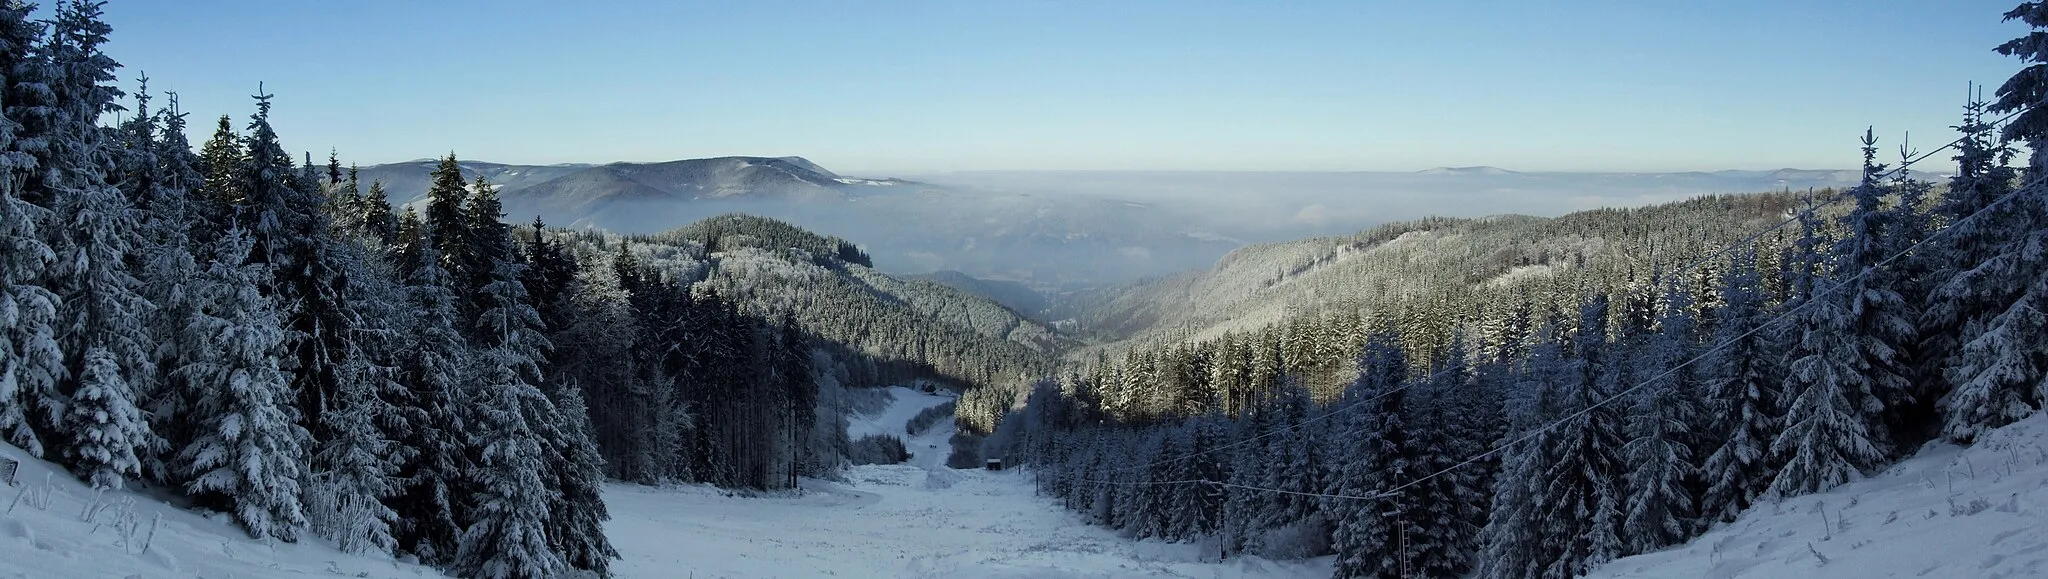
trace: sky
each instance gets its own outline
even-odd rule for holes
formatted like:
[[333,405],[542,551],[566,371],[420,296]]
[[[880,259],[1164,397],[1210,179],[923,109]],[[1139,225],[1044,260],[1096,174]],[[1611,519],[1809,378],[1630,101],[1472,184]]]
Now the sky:
[[273,119],[288,148],[369,164],[442,156],[520,164],[664,160],[728,155],[803,156],[841,173],[869,175],[985,170],[1409,171],[1441,166],[1489,165],[1527,171],[1649,171],[1856,167],[1857,136],[1873,125],[1889,158],[1906,136],[1920,150],[1948,142],[1970,82],[2000,84],[2021,64],[1990,49],[2027,29],[2000,19],[2015,0],[1458,1],[1388,0],[1245,2],[1120,0],[743,2],[456,0],[433,1],[111,0],[105,10],[125,87],[146,71],[151,91],[176,90],[202,142],[222,113],[245,126],[259,85],[275,96]]

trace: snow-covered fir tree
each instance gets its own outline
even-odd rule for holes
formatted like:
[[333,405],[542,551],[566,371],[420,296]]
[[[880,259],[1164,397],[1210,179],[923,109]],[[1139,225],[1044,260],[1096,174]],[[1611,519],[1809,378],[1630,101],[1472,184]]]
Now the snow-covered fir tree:
[[[1952,390],[1944,402],[1943,434],[1951,440],[1970,441],[1987,429],[2011,423],[2048,405],[2048,388],[2043,387],[2048,365],[2048,322],[2038,313],[2048,307],[2048,212],[2048,187],[2041,184],[2048,170],[2048,111],[2040,107],[2048,95],[2048,5],[2027,1],[2004,15],[2029,25],[2029,33],[1998,46],[1997,51],[2027,64],[1996,90],[1997,100],[1986,107],[1989,112],[2016,114],[1994,142],[1985,134],[1993,129],[1978,115],[1964,123],[1965,142],[1958,155],[1959,169],[1941,208],[1955,230],[1947,241],[1957,250],[1949,260],[1959,271],[1934,291],[1932,314],[1960,325],[1957,350],[1949,359],[1944,372]],[[2029,153],[2029,166],[2016,178],[2006,164],[2004,143],[2023,143]]]
[[1711,429],[1699,439],[1707,443],[1700,471],[1706,485],[1698,510],[1703,518],[1713,521],[1730,522],[1753,503],[1769,483],[1771,447],[1781,416],[1779,389],[1783,383],[1777,374],[1769,328],[1763,327],[1769,316],[1755,250],[1738,253],[1721,288],[1721,305],[1715,310],[1716,328],[1711,344],[1719,349],[1708,354],[1703,371],[1707,385],[1707,398],[1702,410]]
[[1636,394],[1627,415],[1625,456],[1628,465],[1623,533],[1629,539],[1632,552],[1648,552],[1689,538],[1695,527],[1696,446],[1705,440],[1693,430],[1703,425],[1699,418],[1699,367],[1694,363],[1697,347],[1690,289],[1675,283],[1665,293],[1654,335],[1648,341],[1648,348],[1635,363],[1640,364],[1638,374],[1647,380]]
[[472,357],[456,328],[456,301],[435,247],[427,242],[416,255],[418,262],[407,287],[406,303],[415,314],[399,359],[399,372],[409,392],[396,409],[408,426],[394,442],[410,451],[400,466],[401,489],[388,502],[399,517],[394,529],[399,549],[429,563],[444,564],[452,560],[460,534],[458,489],[463,475],[471,470],[466,451],[469,434],[462,410],[468,403],[468,375],[464,362]]
[[1772,443],[1773,462],[1783,465],[1769,486],[1769,491],[1779,496],[1791,496],[1823,490],[1853,479],[1885,456],[1875,429],[1880,425],[1878,396],[1862,371],[1863,355],[1851,330],[1850,298],[1842,279],[1830,279],[1808,268],[1798,286],[1814,288],[1796,307],[1790,329],[1796,340],[1788,351],[1783,391],[1788,400],[1782,428]]
[[1391,333],[1383,332],[1371,336],[1359,361],[1360,377],[1345,393],[1341,404],[1352,405],[1345,424],[1346,439],[1327,494],[1353,498],[1327,498],[1322,508],[1337,522],[1330,538],[1337,553],[1336,577],[1401,577],[1407,569],[1407,535],[1415,529],[1410,517],[1418,507],[1415,495],[1392,490],[1419,477],[1409,444],[1408,428],[1403,421],[1408,370],[1405,358]]
[[301,494],[311,442],[292,401],[289,376],[279,368],[285,336],[271,300],[257,290],[268,274],[258,266],[241,264],[254,243],[240,230],[230,230],[210,253],[207,267],[198,277],[194,292],[205,306],[187,320],[187,337],[205,340],[206,348],[192,348],[177,372],[190,403],[194,436],[179,452],[176,468],[188,492],[228,509],[253,536],[293,541],[306,523]]
[[1537,530],[1544,552],[1556,554],[1546,559],[1545,573],[1554,576],[1577,576],[1625,553],[1622,533],[1624,498],[1623,421],[1619,411],[1606,400],[1621,393],[1618,375],[1607,336],[1609,301],[1604,294],[1594,293],[1580,309],[1571,341],[1573,355],[1563,374],[1570,380],[1560,384],[1559,402],[1567,412],[1547,436],[1548,447],[1541,452],[1536,477],[1545,482],[1535,498],[1537,509],[1548,513]]
[[33,50],[44,28],[29,18],[31,7],[14,3],[0,4],[0,90],[4,90],[4,115],[0,115],[0,437],[36,456],[43,456],[46,448],[39,426],[53,424],[61,407],[57,393],[57,381],[64,375],[63,354],[55,339],[59,297],[39,283],[57,256],[46,240],[46,231],[55,229],[50,209],[25,187],[38,170],[42,136],[35,131],[26,131],[20,119],[30,114],[23,97],[44,89],[45,68]]

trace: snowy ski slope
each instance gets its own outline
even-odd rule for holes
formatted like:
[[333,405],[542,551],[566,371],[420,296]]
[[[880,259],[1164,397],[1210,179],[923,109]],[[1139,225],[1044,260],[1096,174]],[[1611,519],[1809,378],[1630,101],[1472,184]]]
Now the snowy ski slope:
[[[605,494],[613,518],[606,530],[624,558],[613,567],[621,578],[694,578],[849,577],[874,578],[1112,578],[1141,577],[1240,578],[1328,578],[1328,559],[1306,562],[1275,562],[1252,558],[1216,563],[1210,549],[1195,545],[1134,542],[1085,523],[1034,493],[1028,475],[1013,471],[955,470],[942,467],[951,422],[943,422],[931,432],[905,443],[915,455],[912,464],[856,467],[847,472],[847,482],[806,481],[804,493],[760,498],[733,498],[716,489],[698,486],[661,488],[613,484]],[[856,419],[848,430],[856,435],[875,432],[902,433],[903,423],[922,409],[950,399],[895,387],[895,401],[882,413]]]

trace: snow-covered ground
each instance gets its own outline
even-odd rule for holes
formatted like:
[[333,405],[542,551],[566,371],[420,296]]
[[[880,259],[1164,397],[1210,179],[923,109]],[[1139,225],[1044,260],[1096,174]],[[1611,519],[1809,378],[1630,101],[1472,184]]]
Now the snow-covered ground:
[[1591,575],[1601,579],[1672,577],[1719,579],[1917,577],[2003,579],[2048,577],[2048,415],[2038,415],[1991,433],[1968,449],[1938,443],[1876,476],[1823,493],[1755,507],[1732,524],[1725,525],[1682,547],[1614,561]]
[[144,493],[124,492],[95,493],[50,463],[33,459],[17,447],[0,443],[0,455],[21,462],[14,486],[0,485],[0,579],[113,578],[205,578],[336,577],[403,578],[442,576],[432,569],[395,562],[384,556],[363,557],[341,553],[326,541],[309,536],[294,544],[255,541],[224,515],[209,517],[169,505]]
[[[943,468],[951,422],[905,442],[916,455],[911,464],[854,467],[843,482],[806,480],[803,492],[744,498],[704,486],[654,487],[611,485],[605,497],[614,518],[606,528],[624,558],[613,567],[621,578],[893,577],[1098,578],[1131,577],[1260,578],[1330,576],[1330,561],[1279,562],[1250,557],[1217,562],[1208,547],[1132,540],[1084,522],[1033,492],[1026,473]],[[1937,444],[1876,476],[1824,493],[1761,506],[1685,546],[1612,562],[1592,575],[1600,579],[1675,577],[1718,579],[1916,577],[2007,579],[2048,576],[2048,415],[2039,415],[1990,434],[1970,449]],[[433,570],[380,558],[345,555],[317,537],[286,545],[253,540],[225,518],[183,510],[141,492],[92,493],[67,474],[10,446],[0,445],[0,455],[23,462],[14,486],[0,486],[0,579],[95,577],[341,577],[408,578],[438,576]],[[911,415],[952,399],[898,388],[886,410],[852,421],[852,434],[899,433]]]
[[876,434],[897,436],[903,440],[906,450],[913,454],[908,464],[925,469],[941,468],[951,451],[950,439],[955,431],[951,420],[944,420],[914,437],[907,435],[905,429],[908,421],[925,409],[957,400],[957,395],[942,389],[939,394],[927,394],[919,390],[901,387],[887,388],[891,401],[883,410],[874,414],[849,416],[848,437],[855,439]]
[[[848,482],[806,481],[803,493],[739,499],[705,486],[658,488],[629,485],[608,486],[605,497],[613,518],[606,531],[624,558],[613,567],[621,578],[915,577],[1070,578],[1159,577],[1226,578],[1329,577],[1328,560],[1280,563],[1250,557],[1217,563],[1209,549],[1195,545],[1132,541],[1086,523],[1034,493],[1028,475],[1013,471],[955,470],[942,467],[951,422],[944,421],[930,432],[905,443],[916,456],[912,464],[856,467],[847,472]],[[854,420],[849,433],[902,433],[903,424],[919,410],[951,399],[896,387],[894,401],[886,411]]]

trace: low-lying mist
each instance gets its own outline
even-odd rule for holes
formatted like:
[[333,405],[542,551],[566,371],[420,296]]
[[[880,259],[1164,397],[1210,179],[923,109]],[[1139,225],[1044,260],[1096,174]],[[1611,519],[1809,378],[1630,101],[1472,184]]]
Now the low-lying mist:
[[[1704,194],[1816,188],[1853,184],[1856,172],[1795,170],[1670,173],[1524,173],[1486,167],[1449,168],[1415,172],[951,172],[876,179],[843,177],[801,158],[726,157],[647,164],[536,166],[463,163],[464,172],[499,185],[509,220],[526,221],[537,215],[558,226],[600,228],[625,233],[656,233],[719,214],[741,212],[779,219],[860,244],[880,270],[901,275],[956,271],[981,279],[1015,282],[1046,292],[1098,287],[1207,267],[1243,245],[1352,233],[1384,223],[1433,216],[1474,217],[1507,214],[1549,216],[1598,207],[1646,205]],[[398,199],[420,199],[434,164],[430,161],[372,167],[365,178],[381,179]]]

